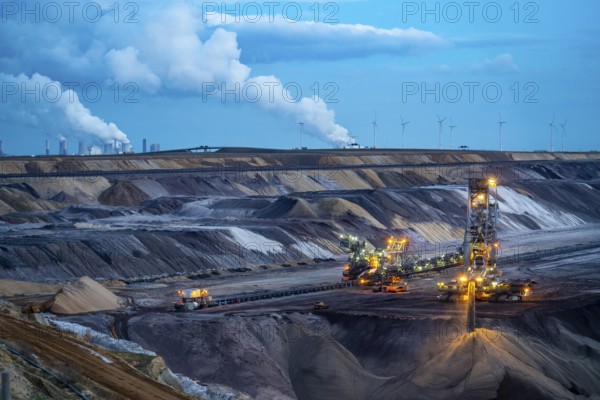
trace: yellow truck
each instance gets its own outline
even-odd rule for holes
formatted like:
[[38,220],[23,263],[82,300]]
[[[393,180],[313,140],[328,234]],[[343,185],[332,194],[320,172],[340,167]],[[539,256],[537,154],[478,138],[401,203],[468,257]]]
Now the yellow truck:
[[191,311],[195,310],[209,307],[213,305],[212,296],[210,296],[207,289],[181,289],[176,292],[180,300],[174,304],[174,308],[177,310]]
[[393,276],[385,279],[381,285],[374,288],[373,291],[377,292],[392,293],[397,293],[406,292],[408,288],[408,283],[404,282],[402,278],[397,276]]

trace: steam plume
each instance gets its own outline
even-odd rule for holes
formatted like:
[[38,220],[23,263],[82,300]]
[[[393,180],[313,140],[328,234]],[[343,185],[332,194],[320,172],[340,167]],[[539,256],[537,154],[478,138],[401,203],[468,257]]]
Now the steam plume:
[[55,135],[62,137],[62,133],[68,132],[77,137],[91,137],[98,141],[104,142],[114,140],[125,143],[129,142],[127,136],[113,123],[108,123],[96,116],[80,102],[78,95],[70,89],[64,90],[60,83],[40,74],[34,73],[30,78],[24,74],[14,75],[0,73],[0,83],[3,88],[3,96],[2,101],[10,110],[6,115],[17,122],[47,130],[53,130]]

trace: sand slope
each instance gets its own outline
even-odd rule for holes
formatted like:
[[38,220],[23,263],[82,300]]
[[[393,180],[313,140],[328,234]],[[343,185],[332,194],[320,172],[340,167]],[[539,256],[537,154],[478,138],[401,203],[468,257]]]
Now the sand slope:
[[118,297],[99,283],[88,277],[82,277],[75,282],[64,287],[54,298],[50,307],[50,311],[60,314],[74,314],[117,309],[121,307]]
[[102,205],[121,206],[137,206],[150,199],[150,196],[141,190],[131,182],[119,181],[112,186],[104,191],[99,195],[98,200]]
[[22,295],[51,294],[55,293],[61,289],[61,286],[52,284],[33,283],[33,282],[10,280],[0,280],[0,297],[17,296]]
[[[361,366],[358,360],[345,348],[336,341],[313,336],[306,334],[292,342],[289,359],[289,375],[295,393],[299,399],[339,399],[356,400],[369,398],[372,389],[386,382],[387,378],[375,376]],[[335,381],[335,385],[330,384]]]
[[543,399],[576,398],[568,387],[577,387],[573,381],[585,382],[585,387],[598,389],[598,374],[590,364],[588,369],[584,363],[571,363],[572,355],[560,348],[554,348],[537,339],[517,340],[505,338],[501,333],[486,329],[479,329],[473,334],[465,334],[434,357],[428,360],[405,378],[399,378],[396,382],[382,386],[375,394],[376,398],[391,399],[398,393],[410,394],[411,399],[482,399],[501,398],[522,399],[545,398]]

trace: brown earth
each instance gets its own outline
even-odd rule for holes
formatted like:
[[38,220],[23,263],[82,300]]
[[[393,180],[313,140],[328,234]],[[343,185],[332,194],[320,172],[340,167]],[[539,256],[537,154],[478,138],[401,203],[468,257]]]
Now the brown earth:
[[141,204],[145,201],[151,199],[148,195],[131,183],[123,181],[119,181],[105,191],[101,193],[98,199],[101,204],[115,206],[136,206]]
[[73,283],[69,284],[59,291],[51,300],[49,304],[49,308],[53,313],[62,314],[75,314],[117,309],[121,307],[121,302],[118,296],[117,296],[99,283],[88,277],[82,277]]
[[0,297],[5,297],[27,295],[31,295],[54,294],[61,289],[61,285],[36,283],[32,282],[11,280],[0,280]]
[[85,377],[128,399],[190,399],[167,386],[161,384],[153,380],[134,369],[121,359],[104,353],[103,356],[111,360],[110,364],[92,352],[102,352],[97,348],[93,348],[86,343],[66,334],[51,328],[46,328],[36,324],[5,316],[0,314],[0,339],[24,344],[42,360],[55,365],[59,363],[69,366],[79,374],[81,378]]

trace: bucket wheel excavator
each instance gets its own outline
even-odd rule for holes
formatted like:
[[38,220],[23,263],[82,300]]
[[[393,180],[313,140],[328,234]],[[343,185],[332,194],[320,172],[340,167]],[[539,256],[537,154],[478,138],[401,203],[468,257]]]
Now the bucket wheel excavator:
[[509,281],[501,279],[496,263],[499,246],[497,239],[497,223],[499,216],[499,209],[497,199],[497,181],[493,178],[484,179],[476,178],[469,180],[467,214],[467,222],[463,244],[464,264],[464,269],[457,278],[447,282],[438,282],[438,290],[445,292],[437,297],[439,301],[451,301],[475,299],[493,302],[518,302],[531,292],[533,281]]
[[353,280],[357,280],[369,285],[378,283],[387,275],[394,275],[403,274],[406,261],[408,245],[408,238],[399,238],[393,237],[389,238],[385,249],[368,249],[366,241],[362,240],[355,236],[347,235],[342,235],[340,239],[340,247],[344,249],[349,253],[348,262],[345,266],[343,273],[343,280],[348,281]]
[[343,273],[343,280],[347,281],[350,280],[356,280],[360,274],[369,269],[369,250],[368,252],[366,241],[362,240],[355,236],[349,235],[342,235],[340,238],[340,247],[349,253],[348,258],[348,263],[345,265]]
[[436,271],[461,265],[463,261],[462,247],[456,252],[444,254],[438,257],[424,258],[419,254],[409,251],[409,237],[388,237],[386,247],[382,249],[368,249],[366,242],[355,236],[342,234],[340,238],[340,247],[349,253],[348,260],[343,272],[343,281],[357,281],[360,286],[370,286],[380,284],[395,277],[400,278],[405,278],[412,275]]

